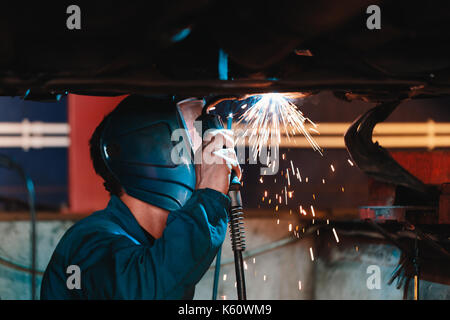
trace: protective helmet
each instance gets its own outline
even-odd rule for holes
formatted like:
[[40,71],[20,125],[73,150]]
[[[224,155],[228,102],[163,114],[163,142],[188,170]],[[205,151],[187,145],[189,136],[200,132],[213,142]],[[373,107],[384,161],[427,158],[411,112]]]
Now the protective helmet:
[[[168,99],[131,95],[124,99],[111,114],[106,123],[100,139],[101,154],[108,169],[119,182],[127,194],[138,199],[169,211],[181,208],[190,197],[196,185],[195,168],[191,157],[187,157],[183,163],[173,163],[171,156],[171,152],[180,141],[172,141],[172,132],[177,129],[187,129],[183,118],[173,99]],[[191,150],[188,139],[182,139],[186,145],[186,150]]]

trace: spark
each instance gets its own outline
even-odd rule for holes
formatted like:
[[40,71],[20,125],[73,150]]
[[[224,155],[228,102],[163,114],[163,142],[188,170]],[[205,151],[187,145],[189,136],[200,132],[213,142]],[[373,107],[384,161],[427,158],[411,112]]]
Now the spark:
[[287,175],[288,185],[290,186],[291,185],[290,182],[289,167],[287,170]]
[[268,193],[266,190],[264,193],[264,197],[267,197]]
[[312,247],[310,247],[310,252],[311,260],[314,261],[314,256]]
[[294,166],[292,160],[290,160],[291,168],[292,168],[292,172],[295,176],[295,174]]
[[[249,141],[254,156],[258,155],[269,146],[268,142],[270,137],[270,150],[276,152],[277,148],[273,148],[281,143],[281,132],[283,132],[289,140],[291,136],[298,134],[302,134],[310,144],[313,149],[322,155],[322,150],[313,138],[305,125],[306,121],[311,124],[316,129],[317,125],[304,115],[291,100],[295,97],[289,94],[275,93],[256,94],[248,97],[254,97],[254,102],[239,118],[237,124],[245,122],[248,126],[241,138],[245,140],[245,136],[249,136]],[[283,154],[281,159],[285,160],[285,154]]]
[[298,209],[300,209],[300,213],[304,215],[307,215],[307,213],[300,204],[300,208]]
[[263,184],[263,178],[261,176],[259,180],[261,184],[262,182]]
[[354,166],[353,162],[349,159],[347,159],[348,163],[352,166]]
[[339,239],[337,234],[335,228],[332,228],[333,233],[335,237],[337,243],[339,243]]
[[292,224],[289,224],[289,232],[293,231],[292,230]]
[[309,179],[307,176],[305,179],[306,184],[307,182],[308,184]]
[[284,191],[285,191],[284,195],[285,193],[285,201],[287,206],[287,189],[285,185],[284,189],[285,187]]
[[298,281],[298,288],[300,292],[302,289],[302,282],[300,281]]
[[312,216],[315,217],[315,212],[313,207],[311,204],[311,208]]
[[277,224],[279,224],[280,220],[278,218],[277,220]]
[[297,168],[297,177],[300,182],[302,182],[302,180],[298,167]]
[[263,277],[264,282],[265,280],[266,282],[267,277],[265,274]]
[[325,184],[325,179],[322,179],[322,183]]
[[256,262],[256,258],[253,258],[253,264],[257,263]]
[[224,274],[223,277],[223,281],[226,281],[227,279],[227,274]]
[[344,192],[345,191],[344,187],[341,187],[341,191]]
[[330,166],[330,167],[333,173],[334,171],[335,173],[335,169],[332,163]]

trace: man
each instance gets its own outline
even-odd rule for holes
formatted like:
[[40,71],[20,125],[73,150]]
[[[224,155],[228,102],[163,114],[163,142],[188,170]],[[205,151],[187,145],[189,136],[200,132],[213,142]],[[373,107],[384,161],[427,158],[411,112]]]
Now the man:
[[[103,178],[105,188],[111,193],[111,199],[106,209],[95,213],[73,225],[62,238],[55,250],[44,275],[41,288],[41,299],[192,299],[196,284],[208,269],[225,237],[227,222],[227,213],[230,203],[227,193],[232,169],[240,176],[241,172],[233,148],[223,149],[220,144],[220,152],[208,152],[211,148],[203,148],[202,159],[210,159],[194,165],[190,159],[176,165],[172,159],[175,142],[171,141],[171,134],[174,130],[187,127],[183,117],[173,101],[139,96],[128,96],[97,127],[90,141],[90,151],[95,171]],[[231,139],[226,131],[215,130],[206,140],[211,139],[209,144]],[[79,270],[79,279],[74,278],[76,270]]]

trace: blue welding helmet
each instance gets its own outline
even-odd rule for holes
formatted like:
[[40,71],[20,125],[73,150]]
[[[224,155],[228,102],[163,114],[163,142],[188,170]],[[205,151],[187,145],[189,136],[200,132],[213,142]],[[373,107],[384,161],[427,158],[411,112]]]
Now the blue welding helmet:
[[[195,188],[196,179],[192,153],[194,149],[193,140],[190,135],[196,115],[200,113],[203,105],[203,101],[192,99],[177,103],[172,99],[165,99],[145,96],[131,95],[124,99],[111,114],[103,130],[100,143],[101,153],[108,169],[119,182],[127,194],[138,199],[161,208],[171,211],[181,208],[191,196]],[[172,141],[172,135],[175,131],[183,133],[174,135],[176,141]],[[174,161],[173,155],[178,155],[178,159]]]

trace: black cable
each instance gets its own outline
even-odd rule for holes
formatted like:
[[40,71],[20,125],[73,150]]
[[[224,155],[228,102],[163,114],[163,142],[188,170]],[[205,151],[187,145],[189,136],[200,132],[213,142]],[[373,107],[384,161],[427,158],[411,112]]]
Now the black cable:
[[423,241],[435,250],[440,253],[448,259],[450,259],[450,254],[447,250],[432,239],[420,229],[416,226],[414,226],[414,230],[417,236]]
[[28,196],[28,202],[30,214],[30,222],[31,226],[30,235],[31,257],[31,294],[32,300],[36,300],[36,259],[37,255],[36,240],[36,223],[35,200],[35,192],[34,185],[32,181],[21,166],[5,155],[0,154],[0,166],[13,171],[17,172],[24,182],[27,190]]
[[222,247],[221,245],[216,256],[215,267],[214,278],[213,287],[212,300],[217,300],[217,296],[218,290],[219,281],[221,262],[221,257]]
[[389,241],[405,253],[405,254],[410,260],[413,256],[413,255],[410,249],[395,239],[385,230],[374,221],[370,219],[366,219],[365,222],[366,222],[375,229],[381,234]]
[[[32,273],[32,269],[26,266],[21,265],[15,262],[0,256],[0,265],[22,272],[28,273],[30,274]],[[42,276],[44,275],[44,271],[42,270],[35,270],[36,274]]]

